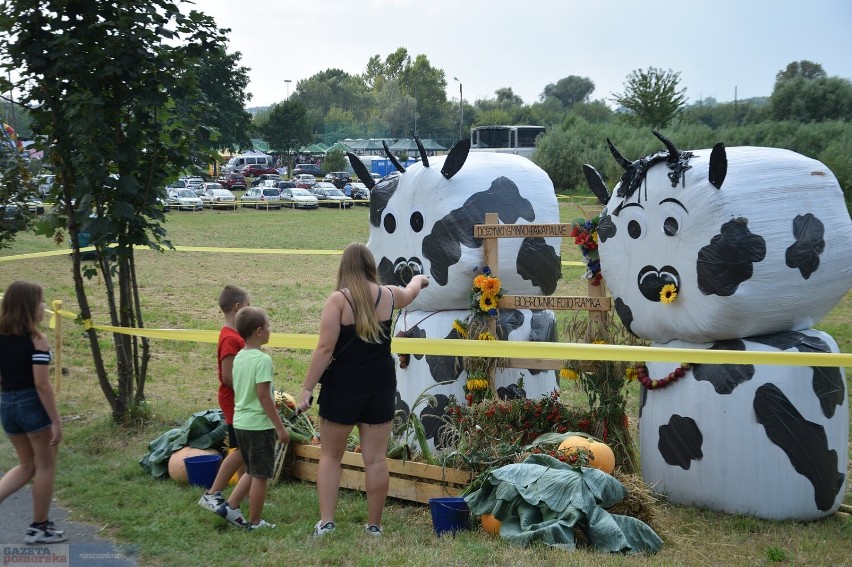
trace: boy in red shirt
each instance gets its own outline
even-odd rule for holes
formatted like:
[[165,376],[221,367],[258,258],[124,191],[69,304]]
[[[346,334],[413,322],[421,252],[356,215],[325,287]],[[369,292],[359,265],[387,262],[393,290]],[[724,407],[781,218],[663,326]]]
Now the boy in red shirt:
[[236,314],[243,307],[251,305],[248,291],[238,286],[227,285],[220,294],[218,302],[225,319],[225,323],[220,332],[217,351],[218,373],[219,380],[218,401],[228,426],[229,440],[229,447],[236,449],[228,454],[222,462],[211,488],[202,495],[198,502],[200,506],[214,512],[224,501],[222,491],[236,472],[244,466],[243,458],[239,448],[233,425],[234,410],[235,406],[233,384],[233,363],[236,355],[245,345],[245,341],[236,330],[235,323]]

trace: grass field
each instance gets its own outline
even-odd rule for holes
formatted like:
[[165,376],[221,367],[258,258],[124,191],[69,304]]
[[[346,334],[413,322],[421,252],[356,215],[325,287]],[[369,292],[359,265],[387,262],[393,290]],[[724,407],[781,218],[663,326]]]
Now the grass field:
[[[87,343],[80,328],[67,321],[62,347],[65,373],[58,399],[65,426],[56,491],[57,501],[71,510],[71,517],[103,527],[103,534],[138,550],[139,565],[342,565],[634,565],[838,565],[851,563],[852,520],[835,517],[812,523],[772,522],[659,503],[654,527],[666,543],[654,557],[605,555],[587,551],[563,552],[541,547],[517,549],[476,530],[451,538],[434,537],[428,507],[390,500],[385,517],[386,535],[381,540],[364,537],[365,499],[360,493],[343,490],[337,519],[339,527],[334,537],[313,541],[308,535],[317,518],[316,489],[311,483],[288,482],[271,489],[264,516],[279,528],[265,533],[241,533],[196,505],[199,490],[147,477],[138,464],[150,440],[184,421],[191,413],[216,406],[215,344],[154,340],[146,389],[153,419],[131,431],[111,424],[108,407],[96,382]],[[215,301],[223,284],[236,282],[250,290],[253,303],[268,310],[274,333],[317,333],[320,309],[333,284],[338,260],[337,255],[252,254],[141,251],[136,255],[146,327],[218,330],[222,320]],[[171,212],[166,226],[173,243],[179,246],[321,250],[339,250],[352,241],[366,242],[368,234],[367,208],[357,207],[352,210]],[[68,256],[0,261],[0,286],[18,278],[43,282],[47,299],[63,299],[63,309],[76,310]],[[272,348],[276,388],[297,392],[305,375],[310,352]],[[837,339],[842,352],[852,352],[852,294],[848,294],[819,326]],[[44,238],[26,235],[1,256],[58,249],[56,245]],[[88,283],[95,323],[108,323],[102,282],[96,278]],[[566,269],[556,294],[584,294],[581,267]],[[0,467],[7,468],[15,462],[6,437],[0,440]],[[563,243],[563,260],[581,259],[572,242]],[[564,223],[580,214],[574,207],[562,205]],[[631,391],[631,422],[635,424],[637,391]],[[563,393],[567,402],[581,399],[570,390]],[[846,504],[852,504],[852,493],[847,484]],[[109,348],[111,338],[104,334],[101,342]]]

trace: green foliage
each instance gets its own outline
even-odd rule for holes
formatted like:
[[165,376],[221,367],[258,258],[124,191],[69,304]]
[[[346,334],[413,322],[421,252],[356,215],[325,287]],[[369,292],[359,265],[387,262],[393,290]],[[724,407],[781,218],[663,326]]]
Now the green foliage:
[[828,120],[852,120],[852,81],[838,77],[821,77],[813,79],[798,77],[786,80],[777,81],[770,100],[771,115],[774,120],[791,120],[801,122],[816,122]]
[[785,69],[776,73],[776,82],[781,82],[787,80],[796,78],[813,79],[822,78],[827,76],[825,71],[822,65],[806,60],[802,60],[789,63]]
[[791,561],[788,555],[786,551],[779,547],[775,546],[770,546],[766,548],[766,557],[768,561],[776,563],[785,562]]
[[630,111],[626,116],[629,121],[635,124],[657,128],[664,128],[673,121],[684,108],[686,99],[685,94],[686,89],[677,90],[680,80],[680,73],[672,71],[650,67],[646,70],[634,70],[628,75],[624,88],[624,92],[614,96],[612,100]]
[[595,88],[594,82],[587,77],[583,77],[571,75],[557,81],[546,85],[540,97],[542,101],[550,97],[555,98],[560,101],[566,110],[570,110],[576,104],[589,101],[589,97]]
[[302,103],[297,100],[287,100],[273,106],[260,129],[265,139],[274,153],[288,154],[311,141],[311,133],[306,111]]
[[345,153],[341,150],[334,150],[327,153],[322,165],[322,169],[325,174],[333,171],[341,171],[345,170],[348,163]]
[[[85,233],[96,250],[96,264],[103,280],[112,325],[143,326],[133,247],[141,245],[157,249],[169,245],[162,223],[164,216],[160,202],[166,182],[204,158],[211,157],[219,135],[216,122],[227,127],[235,113],[234,108],[215,110],[201,85],[203,78],[229,69],[239,59],[224,52],[225,39],[212,19],[194,11],[183,15],[170,0],[126,0],[68,5],[65,0],[47,0],[36,5],[26,0],[4,0],[0,14],[0,32],[9,37],[2,69],[15,72],[21,102],[29,109],[33,130],[51,142],[51,160],[60,182],[51,192],[58,204],[41,229],[51,237],[57,229],[67,229],[72,248],[72,269],[82,319],[91,318],[79,247],[80,235]],[[89,330],[88,335],[98,379],[117,422],[135,416],[143,397],[149,353],[148,341],[121,335],[113,336],[117,376],[115,383],[109,378],[96,332]],[[228,93],[240,95],[239,82]],[[244,97],[235,102],[240,108]]]

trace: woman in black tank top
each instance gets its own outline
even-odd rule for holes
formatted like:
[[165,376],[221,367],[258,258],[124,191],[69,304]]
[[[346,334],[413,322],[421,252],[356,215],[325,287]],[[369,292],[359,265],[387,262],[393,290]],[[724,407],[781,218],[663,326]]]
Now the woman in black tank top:
[[382,535],[381,517],[388,490],[389,477],[385,455],[393,418],[396,384],[394,363],[390,349],[390,332],[393,308],[407,307],[428,284],[428,277],[421,275],[414,276],[406,287],[380,286],[374,256],[364,244],[352,243],[344,250],[339,266],[335,291],[326,300],[321,316],[319,339],[306,376],[298,407],[300,411],[308,410],[313,399],[313,391],[322,377],[322,385],[318,399],[320,420],[321,453],[317,476],[320,512],[320,520],[314,528],[314,536],[318,537],[335,530],[334,518],[341,475],[341,463],[349,434],[357,423],[365,468],[368,516],[367,532],[373,535]]

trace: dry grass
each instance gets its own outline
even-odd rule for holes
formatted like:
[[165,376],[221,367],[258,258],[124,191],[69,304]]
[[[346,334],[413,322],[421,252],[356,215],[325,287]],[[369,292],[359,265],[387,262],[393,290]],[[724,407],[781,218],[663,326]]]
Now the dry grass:
[[[305,537],[316,518],[316,494],[314,485],[288,482],[271,490],[268,502],[271,519],[280,523],[277,533],[248,535],[225,529],[194,505],[197,490],[146,479],[136,462],[144,453],[146,443],[198,410],[215,407],[215,345],[154,340],[147,392],[153,412],[152,422],[134,431],[119,430],[108,422],[108,409],[92,372],[89,349],[79,328],[67,322],[62,347],[65,373],[59,403],[67,430],[61,451],[57,498],[72,509],[72,517],[108,526],[103,534],[142,546],[140,565],[185,565],[197,563],[199,538],[208,557],[217,557],[220,564],[243,564],[249,556],[254,565],[276,565],[295,560],[301,565],[355,564],[364,565],[549,565],[566,562],[577,565],[762,565],[779,562],[801,565],[837,565],[850,563],[848,542],[852,539],[852,521],[832,518],[807,524],[765,521],[654,502],[652,523],[666,542],[658,556],[604,556],[587,550],[569,554],[538,547],[516,550],[478,531],[438,540],[432,535],[428,508],[392,501],[386,513],[388,532],[382,541],[365,541],[360,533],[364,504],[360,493],[345,492],[341,498],[342,529],[331,541],[315,542]],[[141,251],[138,260],[146,327],[218,329],[222,321],[215,302],[221,286],[234,282],[249,288],[254,304],[269,310],[274,332],[317,333],[321,305],[333,285],[338,256],[251,255]],[[351,241],[367,242],[367,209],[357,208],[351,211],[311,211],[170,213],[168,229],[177,245],[327,249],[340,250]],[[48,298],[62,298],[66,309],[76,311],[68,257],[0,262],[0,286],[18,278],[43,282]],[[310,352],[272,349],[276,386],[293,391],[300,387]],[[852,298],[849,294],[821,325],[835,336],[844,352],[852,351]],[[575,296],[585,292],[582,267],[566,269],[556,293]],[[54,249],[49,240],[27,235],[3,255]],[[96,322],[107,322],[100,282],[89,282]],[[635,479],[625,479],[640,504],[628,499],[626,506],[646,505],[649,496]],[[627,391],[631,433],[636,437],[637,391]],[[568,385],[562,397],[570,403],[585,403],[585,395]],[[0,467],[12,463],[8,441],[0,440]],[[571,243],[563,243],[563,260],[581,259]],[[563,210],[563,221],[577,217],[577,210]],[[847,488],[846,503],[852,504],[852,490]]]

